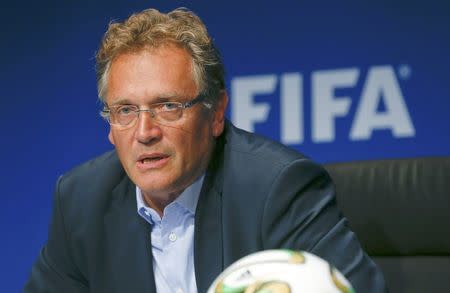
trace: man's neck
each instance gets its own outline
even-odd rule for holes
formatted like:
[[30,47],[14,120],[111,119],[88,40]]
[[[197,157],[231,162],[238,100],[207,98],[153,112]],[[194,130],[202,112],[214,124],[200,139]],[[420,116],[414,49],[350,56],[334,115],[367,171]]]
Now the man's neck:
[[182,189],[181,191],[172,193],[165,197],[153,197],[143,191],[142,194],[143,199],[146,204],[151,208],[155,210],[162,219],[163,216],[165,207],[169,205],[171,203],[176,200],[183,191]]

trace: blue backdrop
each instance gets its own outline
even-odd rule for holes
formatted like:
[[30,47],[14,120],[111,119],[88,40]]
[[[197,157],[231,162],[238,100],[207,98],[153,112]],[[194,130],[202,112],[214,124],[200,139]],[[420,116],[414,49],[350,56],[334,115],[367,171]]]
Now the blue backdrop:
[[54,184],[58,176],[74,166],[111,148],[107,139],[107,125],[97,116],[100,106],[96,94],[94,66],[94,56],[100,39],[111,19],[122,19],[131,13],[151,6],[166,11],[182,6],[192,9],[205,21],[225,60],[230,101],[228,117],[242,127],[276,139],[301,151],[320,162],[419,156],[450,155],[450,2],[436,0],[424,1],[355,1],[191,1],[57,1],[3,2],[1,10],[1,99],[3,107],[0,115],[3,137],[1,145],[1,178],[4,189],[1,211],[1,292],[19,292],[41,247],[45,243]]

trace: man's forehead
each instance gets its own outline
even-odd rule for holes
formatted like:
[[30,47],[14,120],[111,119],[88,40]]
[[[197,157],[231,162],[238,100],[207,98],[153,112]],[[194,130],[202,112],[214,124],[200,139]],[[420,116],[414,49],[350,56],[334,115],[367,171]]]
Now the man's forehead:
[[197,85],[192,68],[192,58],[188,52],[184,49],[172,46],[168,46],[157,49],[160,51],[154,51],[142,50],[135,52],[124,53],[113,60],[108,77],[106,96],[107,104],[116,103],[123,103],[127,100],[147,104],[174,100],[177,101],[189,100],[198,95]]

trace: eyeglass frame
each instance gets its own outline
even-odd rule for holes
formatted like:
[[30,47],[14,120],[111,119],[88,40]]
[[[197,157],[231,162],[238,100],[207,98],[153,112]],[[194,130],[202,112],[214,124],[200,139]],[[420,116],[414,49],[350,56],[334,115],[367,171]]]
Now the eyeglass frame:
[[[177,105],[176,109],[177,108],[182,110],[190,108],[199,103],[202,103],[206,108],[211,109],[213,105],[211,102],[206,101],[206,97],[203,95],[199,95],[193,99],[184,103],[180,102],[170,101],[151,104],[149,105],[149,109],[140,109],[135,105],[129,105],[137,107],[137,109],[132,111],[136,114],[135,118],[128,123],[129,124],[112,123],[110,118],[111,116],[111,108],[123,106],[125,105],[119,105],[111,107],[105,103],[104,108],[99,113],[102,118],[112,126],[121,127],[129,127],[133,126],[136,121],[138,121],[141,112],[148,112],[154,119],[158,114],[153,108],[158,105],[173,104]],[[171,122],[179,120],[181,117],[172,121],[166,121]],[[170,112],[169,110],[165,112]],[[181,115],[184,113],[182,111]]]

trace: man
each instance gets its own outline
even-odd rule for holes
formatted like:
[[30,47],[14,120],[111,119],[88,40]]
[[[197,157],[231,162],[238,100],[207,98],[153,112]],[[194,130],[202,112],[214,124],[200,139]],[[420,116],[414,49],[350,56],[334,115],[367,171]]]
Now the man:
[[227,122],[224,115],[228,99],[225,89],[223,64],[201,20],[191,12],[180,9],[166,14],[150,9],[133,15],[122,23],[112,23],[105,35],[97,55],[98,95],[105,105],[101,115],[110,123],[109,139],[115,147],[115,151],[107,153],[74,169],[59,179],[56,187],[53,216],[47,241],[32,271],[24,292],[205,292],[216,276],[234,261],[252,252],[268,249],[285,248],[310,251],[326,259],[344,273],[358,292],[381,292],[385,289],[382,275],[363,251],[336,207],[334,191],[330,178],[324,170],[300,154],[279,144],[240,130]]

